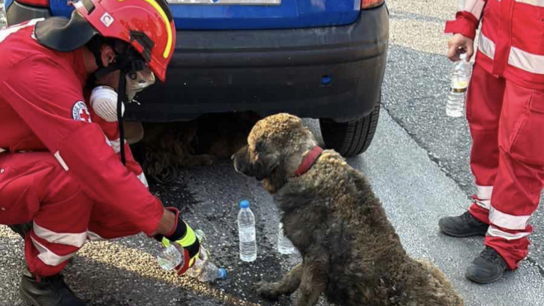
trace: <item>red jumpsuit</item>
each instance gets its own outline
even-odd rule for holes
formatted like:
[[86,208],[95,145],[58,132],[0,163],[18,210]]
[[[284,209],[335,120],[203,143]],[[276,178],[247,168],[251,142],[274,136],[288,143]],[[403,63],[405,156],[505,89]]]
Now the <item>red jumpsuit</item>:
[[477,187],[474,204],[469,209],[472,215],[490,225],[485,240],[485,245],[492,247],[504,258],[510,269],[516,269],[520,260],[527,256],[529,243],[527,236],[532,232],[532,226],[528,222],[531,215],[537,209],[544,183],[544,96],[544,0],[466,0],[465,10],[457,13],[456,20],[446,23],[446,33],[459,33],[474,39],[478,23],[482,23],[474,69],[467,97],[467,115],[473,140],[470,163]]
[[33,221],[33,228],[25,240],[25,254],[30,271],[41,276],[49,276],[61,271],[70,257],[78,251],[88,239],[97,238],[111,239],[143,232],[150,235],[156,230],[163,213],[162,203],[147,190],[141,168],[133,159],[127,144],[127,167],[123,166],[118,157],[119,145],[116,123],[108,123],[95,116],[84,101],[84,89],[87,77],[81,50],[65,53],[55,51],[39,45],[33,36],[35,20],[24,24],[0,30],[0,152],[0,200],[0,224],[19,224]]

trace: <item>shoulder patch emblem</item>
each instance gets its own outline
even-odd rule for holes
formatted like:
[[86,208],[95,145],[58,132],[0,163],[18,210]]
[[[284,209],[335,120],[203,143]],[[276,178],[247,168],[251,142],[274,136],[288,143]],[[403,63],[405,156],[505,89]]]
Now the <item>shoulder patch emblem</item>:
[[79,101],[74,104],[74,105],[72,109],[72,115],[73,119],[77,121],[81,121],[91,123],[91,117],[86,105],[83,101]]

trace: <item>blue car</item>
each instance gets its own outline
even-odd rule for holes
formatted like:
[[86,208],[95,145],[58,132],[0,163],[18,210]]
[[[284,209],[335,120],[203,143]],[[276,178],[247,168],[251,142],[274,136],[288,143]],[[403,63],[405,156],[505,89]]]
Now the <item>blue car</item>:
[[[139,105],[132,103],[127,106],[127,120],[161,122],[190,120],[208,113],[252,111],[264,116],[280,112],[287,112],[301,117],[319,119],[323,138],[327,147],[334,149],[346,157],[363,153],[372,141],[378,120],[382,85],[385,70],[389,36],[389,14],[384,0],[169,0],[178,33],[175,52],[168,70],[166,84],[158,83],[138,96]],[[8,25],[39,17],[62,16],[69,18],[73,9],[66,0],[7,0],[5,4]]]

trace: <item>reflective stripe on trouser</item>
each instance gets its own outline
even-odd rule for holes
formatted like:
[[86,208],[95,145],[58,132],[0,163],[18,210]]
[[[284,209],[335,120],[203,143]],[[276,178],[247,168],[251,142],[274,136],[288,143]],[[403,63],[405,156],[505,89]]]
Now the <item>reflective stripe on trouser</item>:
[[107,209],[107,205],[99,205],[90,200],[81,190],[78,183],[65,171],[52,154],[37,152],[33,153],[0,154],[0,168],[5,170],[0,175],[0,198],[2,199],[0,213],[0,224],[23,224],[33,220],[34,226],[25,239],[25,255],[27,263],[31,272],[41,276],[50,276],[58,273],[63,269],[67,262],[84,244],[87,239],[99,236],[105,238],[116,238],[136,234],[140,232],[136,226],[124,222]]
[[467,103],[467,114],[473,139],[473,146],[471,156],[471,167],[478,186],[493,186],[489,211],[484,205],[473,204],[469,211],[480,220],[489,222],[490,226],[485,239],[485,244],[497,250],[506,261],[510,269],[517,268],[518,262],[527,256],[529,243],[527,236],[532,232],[532,227],[528,224],[529,218],[538,206],[542,189],[544,185],[544,144],[537,139],[544,133],[544,92],[528,89],[492,76],[476,65]]

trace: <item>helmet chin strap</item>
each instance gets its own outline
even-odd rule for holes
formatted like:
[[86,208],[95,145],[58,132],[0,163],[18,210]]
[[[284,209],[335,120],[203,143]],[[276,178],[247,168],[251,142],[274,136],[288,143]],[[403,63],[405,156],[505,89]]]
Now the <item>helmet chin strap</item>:
[[100,79],[108,74],[118,70],[120,70],[117,103],[117,117],[119,133],[120,149],[121,160],[124,166],[126,163],[124,134],[123,115],[122,108],[124,100],[127,98],[126,89],[126,76],[132,71],[142,70],[144,66],[143,62],[136,59],[134,55],[131,56],[130,52],[127,48],[123,53],[117,53],[116,61],[106,67],[103,66],[100,61],[96,61],[100,68],[94,73],[95,80]]
[[119,85],[119,91],[117,101],[117,113],[118,125],[120,141],[120,148],[121,160],[124,166],[126,165],[126,161],[124,141],[124,133],[123,116],[122,107],[124,100],[126,96],[126,80],[127,70],[122,68],[120,72]]
[[106,75],[118,70],[120,71],[119,80],[118,92],[117,99],[117,116],[119,135],[121,160],[123,165],[126,165],[126,159],[124,137],[123,113],[122,110],[123,103],[126,97],[126,75],[130,72],[131,66],[127,60],[122,58],[119,54],[117,57],[117,61],[113,63],[107,67],[100,67],[94,74],[95,80],[99,80]]

